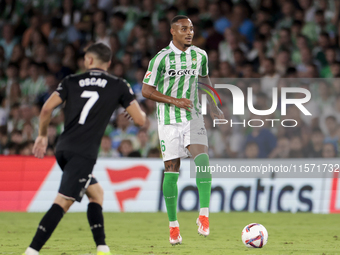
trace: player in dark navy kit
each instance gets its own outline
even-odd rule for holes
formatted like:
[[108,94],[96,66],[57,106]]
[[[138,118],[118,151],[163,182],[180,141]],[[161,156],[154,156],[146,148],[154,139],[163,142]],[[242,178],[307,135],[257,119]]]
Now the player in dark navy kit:
[[97,255],[111,255],[109,247],[105,243],[104,223],[102,211],[103,195],[103,189],[92,175],[93,166],[96,162],[100,142],[113,111],[119,106],[123,106],[133,119],[135,124],[142,126],[145,122],[145,114],[140,108],[128,83],[121,79],[111,75],[106,72],[111,63],[111,50],[102,43],[91,45],[86,51],[85,60],[86,73],[76,75],[70,75],[64,79],[42,108],[40,116],[39,135],[36,140],[33,150],[34,155],[39,158],[43,158],[48,144],[47,135],[47,128],[50,122],[52,110],[65,101],[65,128],[58,141],[56,151],[57,162],[63,171],[59,192],[52,206],[41,221],[32,242],[23,255],[38,255],[40,250],[49,238],[66,212],[75,201],[80,202],[85,193],[89,199],[87,214],[88,219],[97,247]]

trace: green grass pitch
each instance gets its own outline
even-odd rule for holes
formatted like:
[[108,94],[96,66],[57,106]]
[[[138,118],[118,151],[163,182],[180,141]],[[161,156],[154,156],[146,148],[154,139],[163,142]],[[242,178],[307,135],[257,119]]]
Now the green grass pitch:
[[[113,254],[212,254],[298,254],[340,254],[340,215],[307,214],[303,213],[298,214],[282,213],[273,214],[263,213],[211,213],[210,218],[211,235],[206,238],[198,235],[195,223],[197,212],[179,212],[178,217],[183,241],[182,245],[171,246],[168,241],[169,234],[167,217],[165,213],[104,213],[107,242],[111,249]],[[68,213],[63,218],[57,229],[41,251],[41,255],[86,255],[95,254],[95,247],[87,221],[85,213]],[[0,254],[22,254],[34,235],[36,228],[43,214],[39,213],[0,213]],[[262,249],[246,248],[241,241],[241,232],[244,226],[253,222],[262,223],[267,229],[269,234],[268,243]]]

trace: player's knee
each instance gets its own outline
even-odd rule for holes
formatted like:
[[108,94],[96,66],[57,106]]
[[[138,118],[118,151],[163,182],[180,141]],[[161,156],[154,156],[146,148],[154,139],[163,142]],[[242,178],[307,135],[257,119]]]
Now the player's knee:
[[54,203],[59,205],[59,206],[63,208],[64,212],[66,213],[74,202],[73,200],[67,199],[62,196],[59,194],[54,201]]
[[178,158],[170,160],[164,162],[165,166],[165,172],[179,172],[180,164],[180,159]]
[[97,203],[101,205],[103,204],[104,195],[104,191],[102,187],[98,184],[99,185],[96,185],[95,189],[90,192],[87,193],[89,200],[89,202],[92,202]]

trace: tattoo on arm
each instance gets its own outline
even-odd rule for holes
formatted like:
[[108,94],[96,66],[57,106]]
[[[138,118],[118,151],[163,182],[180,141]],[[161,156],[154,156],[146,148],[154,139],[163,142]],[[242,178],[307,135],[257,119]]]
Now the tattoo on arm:
[[157,90],[155,90],[151,93],[150,94],[148,98],[151,99],[151,95]]

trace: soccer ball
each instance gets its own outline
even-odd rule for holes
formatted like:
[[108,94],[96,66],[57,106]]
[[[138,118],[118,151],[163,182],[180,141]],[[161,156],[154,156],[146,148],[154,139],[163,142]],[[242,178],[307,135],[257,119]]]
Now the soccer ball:
[[263,225],[256,223],[251,223],[244,227],[242,231],[242,241],[247,247],[252,248],[261,248],[267,243],[268,237],[268,233],[266,229]]

